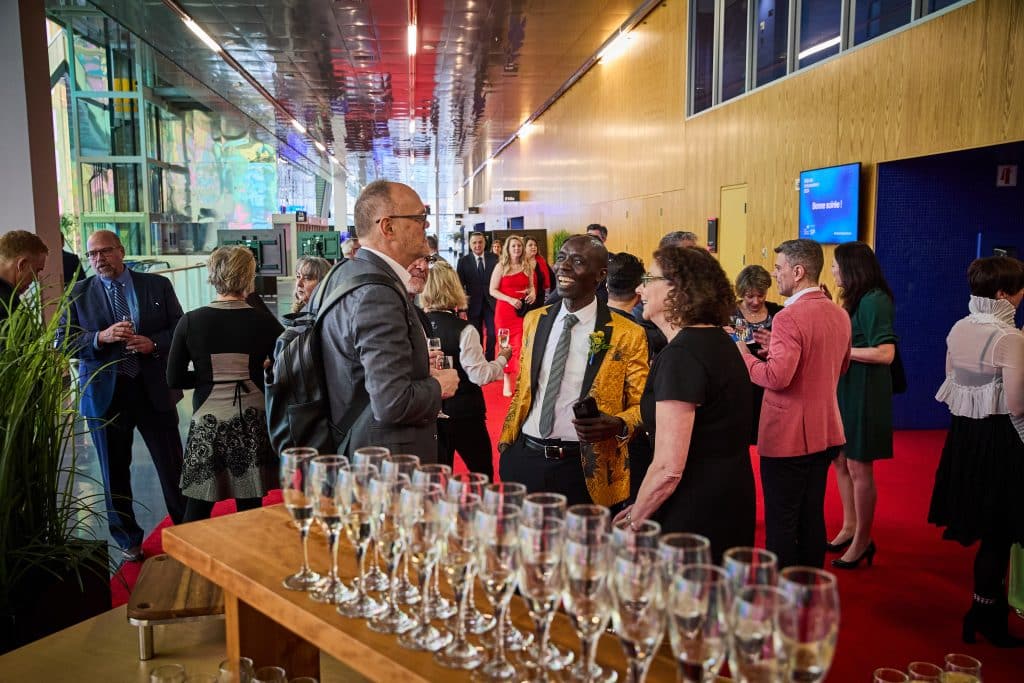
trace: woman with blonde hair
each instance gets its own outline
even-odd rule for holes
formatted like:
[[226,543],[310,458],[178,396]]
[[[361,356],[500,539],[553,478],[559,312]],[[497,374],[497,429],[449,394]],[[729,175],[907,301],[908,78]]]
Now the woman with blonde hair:
[[456,271],[444,261],[438,261],[430,269],[420,300],[432,327],[431,335],[440,338],[443,352],[452,359],[452,368],[458,372],[460,381],[454,397],[444,400],[442,410],[450,418],[438,420],[438,462],[451,466],[457,451],[469,470],[493,476],[492,446],[486,426],[486,407],[480,386],[499,379],[512,353],[511,347],[502,347],[495,361],[486,362],[479,334],[472,324],[458,317],[457,311],[466,307],[466,296]]
[[330,270],[331,266],[330,262],[320,257],[307,256],[297,259],[295,266],[296,279],[292,309],[292,313],[298,313],[305,307],[317,285],[327,274]]
[[186,313],[178,323],[168,355],[167,382],[172,389],[194,389],[193,410],[184,457],[181,488],[186,498],[185,522],[208,518],[215,502],[234,497],[239,511],[259,507],[264,494],[278,486],[276,454],[270,444],[266,421],[263,388],[263,364],[272,356],[276,340],[283,329],[276,319],[253,308],[244,301],[252,286],[256,265],[253,254],[243,246],[227,246],[214,250],[207,263],[209,281],[217,293],[216,299],[208,305]]
[[526,256],[523,240],[515,235],[511,235],[505,240],[501,257],[491,276],[490,287],[490,294],[496,301],[494,320],[496,330],[505,329],[509,331],[507,345],[512,348],[512,357],[504,369],[505,374],[503,392],[506,397],[510,397],[516,384],[519,368],[518,362],[523,330],[523,317],[527,309],[536,299],[537,294],[534,284],[534,277],[532,265]]

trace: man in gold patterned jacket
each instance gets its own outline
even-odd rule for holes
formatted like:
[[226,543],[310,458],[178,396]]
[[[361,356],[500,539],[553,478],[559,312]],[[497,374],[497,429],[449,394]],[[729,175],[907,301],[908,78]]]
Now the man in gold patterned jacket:
[[[525,483],[530,492],[546,491],[566,494],[569,505],[591,502],[611,507],[624,501],[629,493],[628,443],[640,421],[640,400],[649,370],[644,329],[596,299],[597,287],[606,278],[608,254],[602,242],[587,235],[576,235],[565,242],[553,263],[560,303],[527,313],[525,320],[518,382],[499,441],[501,480]],[[596,416],[578,417],[573,410],[578,401],[591,396],[596,400]],[[582,415],[586,407],[577,407]]]

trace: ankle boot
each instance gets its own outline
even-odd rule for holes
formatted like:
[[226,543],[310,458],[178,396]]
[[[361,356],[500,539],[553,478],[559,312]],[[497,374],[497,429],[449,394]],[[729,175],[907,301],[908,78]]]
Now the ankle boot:
[[995,600],[975,595],[971,608],[964,617],[962,637],[964,642],[971,644],[976,641],[976,633],[980,633],[992,646],[1002,648],[1012,648],[1024,646],[1024,640],[1011,635],[1008,631],[1007,620],[1009,608],[1004,598]]

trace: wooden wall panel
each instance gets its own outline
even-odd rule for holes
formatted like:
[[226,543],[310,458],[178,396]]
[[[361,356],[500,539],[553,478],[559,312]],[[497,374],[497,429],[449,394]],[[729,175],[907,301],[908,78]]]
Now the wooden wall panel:
[[595,220],[610,227],[609,249],[629,249],[647,261],[663,231],[687,228],[706,238],[706,219],[719,214],[720,187],[746,182],[749,201],[747,263],[771,264],[775,244],[795,236],[798,217],[797,180],[800,170],[856,161],[864,163],[867,207],[862,212],[868,238],[873,236],[874,167],[878,162],[1024,139],[1024,3],[1016,0],[980,0],[796,74],[695,117],[685,118],[687,0],[668,0],[635,29],[628,50],[610,63],[599,63],[543,115],[529,136],[509,147],[497,163],[472,182],[471,203],[481,205],[484,212],[505,213],[498,189],[522,189],[529,200],[516,210],[527,216],[542,216],[545,229],[578,231]]

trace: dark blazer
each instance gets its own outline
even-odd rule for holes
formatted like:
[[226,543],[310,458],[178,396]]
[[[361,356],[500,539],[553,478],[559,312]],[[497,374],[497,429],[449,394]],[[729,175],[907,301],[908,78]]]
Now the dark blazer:
[[497,256],[488,251],[484,255],[484,272],[482,278],[477,268],[476,256],[471,253],[461,258],[457,265],[457,272],[464,288],[469,297],[468,312],[469,317],[477,317],[482,314],[485,307],[495,310],[495,299],[489,295],[491,278],[498,261]]
[[407,297],[399,294],[405,288],[394,272],[382,259],[362,248],[354,257],[344,262],[322,286],[330,287],[348,276],[367,273],[387,276],[395,281],[395,287],[382,284],[365,285],[351,292],[325,314],[322,330],[324,371],[327,381],[331,417],[337,424],[355,401],[358,387],[364,386],[370,398],[369,409],[353,424],[349,450],[365,446],[385,446],[395,453],[417,454],[424,463],[437,462],[436,419],[442,406],[440,385],[431,377],[425,331],[414,308]]
[[61,249],[62,263],[62,268],[65,288],[77,275],[79,282],[85,278],[85,274],[81,264],[81,260],[77,255]]
[[[72,334],[76,357],[80,360],[79,379],[82,388],[81,411],[84,416],[98,418],[104,415],[111,402],[116,382],[116,362],[120,357],[121,349],[119,344],[101,345],[98,349],[93,346],[95,334],[113,324],[113,314],[102,281],[95,275],[77,283],[72,293],[73,300],[70,306],[70,327],[61,326]],[[170,411],[183,396],[181,390],[170,390],[166,380],[166,354],[171,344],[175,328],[183,312],[170,280],[159,275],[130,271],[139,309],[139,322],[137,333],[151,339],[158,347],[153,354],[139,354],[140,374],[144,379],[147,395],[156,411]]]

